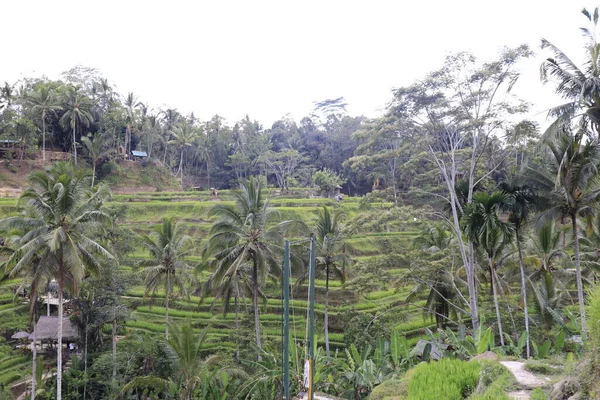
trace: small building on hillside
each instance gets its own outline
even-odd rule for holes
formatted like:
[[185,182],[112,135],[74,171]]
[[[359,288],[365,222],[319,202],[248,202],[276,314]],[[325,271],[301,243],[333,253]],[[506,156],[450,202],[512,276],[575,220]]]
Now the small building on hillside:
[[131,151],[133,160],[138,161],[147,159],[148,156],[146,152],[144,151]]
[[[58,340],[58,327],[59,319],[55,316],[41,316],[35,326],[34,331],[29,336],[29,340],[33,341],[35,336],[36,341],[41,341],[52,342]],[[68,319],[70,318],[63,317],[63,342],[74,341],[78,338],[78,332],[77,327]]]

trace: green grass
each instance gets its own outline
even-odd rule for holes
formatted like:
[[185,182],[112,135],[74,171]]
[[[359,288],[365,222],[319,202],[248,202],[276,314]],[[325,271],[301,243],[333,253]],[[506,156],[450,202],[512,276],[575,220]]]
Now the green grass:
[[444,359],[439,361],[427,363],[422,363],[416,366],[412,372],[408,385],[408,400],[455,399],[461,399],[465,398],[474,390],[477,385],[481,368],[480,364],[476,362],[467,362],[456,359]]

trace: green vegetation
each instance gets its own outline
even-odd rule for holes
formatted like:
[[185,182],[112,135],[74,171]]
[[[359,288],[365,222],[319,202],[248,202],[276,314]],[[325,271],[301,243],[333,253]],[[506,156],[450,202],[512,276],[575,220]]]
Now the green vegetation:
[[[504,49],[493,59],[483,62],[467,53],[449,54],[441,67],[408,86],[395,88],[383,116],[370,119],[348,115],[343,98],[323,101],[300,124],[285,118],[266,128],[247,117],[229,127],[219,115],[205,122],[171,108],[153,112],[132,93],[119,97],[105,78],[76,69],[59,79],[23,79],[17,92],[7,82],[0,90],[1,183],[9,189],[24,189],[18,198],[0,198],[0,332],[5,339],[31,326],[45,312],[44,297],[55,294],[58,348],[62,348],[64,313],[75,327],[80,354],[63,364],[63,352],[44,349],[44,361],[15,342],[0,345],[0,386],[10,385],[34,376],[31,389],[48,399],[102,399],[133,398],[280,399],[283,381],[282,351],[290,352],[290,388],[294,395],[302,390],[304,359],[314,351],[314,388],[329,395],[353,399],[504,399],[520,385],[493,357],[524,359],[524,369],[539,375],[567,375],[556,390],[590,399],[600,393],[600,291],[597,286],[600,257],[600,135],[597,35],[588,33],[593,68],[581,70],[546,40],[542,46],[556,55],[542,64],[543,82],[558,81],[557,92],[570,103],[551,112],[553,121],[544,134],[527,117],[530,105],[512,96],[520,62],[533,56],[527,45]],[[289,344],[284,350],[282,284],[284,239],[291,241]],[[314,243],[315,286],[309,287],[309,242]],[[316,339],[309,337],[309,307],[314,306]],[[596,30],[600,11],[583,13]],[[532,398],[546,398],[545,388],[531,392]]]

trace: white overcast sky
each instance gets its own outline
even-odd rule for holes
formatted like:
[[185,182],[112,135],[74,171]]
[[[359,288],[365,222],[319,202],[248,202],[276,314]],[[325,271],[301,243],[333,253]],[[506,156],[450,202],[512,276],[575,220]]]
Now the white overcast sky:
[[3,38],[0,42],[0,82],[44,75],[52,78],[78,64],[98,68],[123,95],[131,91],[154,107],[173,107],[186,114],[192,111],[203,121],[218,113],[232,123],[248,115],[267,126],[288,113],[298,120],[312,110],[315,101],[344,96],[350,113],[378,116],[389,99],[391,88],[409,84],[440,65],[448,52],[468,50],[483,60],[493,57],[503,45],[530,44],[538,53],[537,58],[521,65],[523,76],[517,88],[521,96],[533,103],[532,117],[558,102],[551,88],[543,88],[539,82],[538,68],[543,56],[539,51],[540,38],[547,38],[577,61],[582,59],[583,38],[578,28],[586,25],[581,8],[593,9],[598,3],[574,0],[475,0],[315,1],[309,0],[287,1],[190,1],[131,1],[3,0],[0,5]]

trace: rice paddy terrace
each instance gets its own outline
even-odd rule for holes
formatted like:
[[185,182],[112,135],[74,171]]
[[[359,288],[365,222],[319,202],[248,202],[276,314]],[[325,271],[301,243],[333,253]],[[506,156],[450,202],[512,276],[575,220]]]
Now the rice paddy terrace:
[[[415,221],[412,215],[392,228],[385,226],[370,227],[364,204],[359,204],[358,198],[346,198],[339,204],[325,198],[309,198],[301,192],[286,196],[273,195],[270,202],[279,212],[282,220],[300,219],[310,226],[314,225],[318,209],[324,205],[341,208],[346,212],[348,224],[354,224],[354,232],[346,241],[346,252],[350,254],[355,262],[347,270],[350,280],[359,263],[385,258],[393,250],[398,253],[409,248],[413,239],[423,229],[423,222]],[[137,233],[150,233],[164,216],[174,216],[194,241],[194,250],[187,260],[192,265],[201,263],[200,250],[213,222],[208,216],[209,209],[216,203],[226,204],[232,201],[228,191],[221,191],[217,200],[206,192],[141,193],[114,195],[109,206],[122,207],[126,212],[120,224]],[[425,300],[413,300],[409,305],[404,303],[412,287],[393,284],[359,294],[347,288],[340,281],[333,279],[330,283],[330,342],[333,347],[342,347],[344,342],[344,314],[351,310],[372,315],[400,306],[404,310],[403,315],[395,324],[413,344],[418,340],[424,328],[434,326],[432,320],[424,320],[422,309]],[[191,295],[170,302],[169,317],[172,321],[191,321],[198,330],[208,327],[208,349],[235,349],[235,314],[223,315],[219,307],[211,309],[212,297],[201,301],[197,288],[190,288]],[[137,284],[129,288],[123,299],[133,312],[125,325],[126,332],[145,331],[160,334],[164,332],[164,294],[159,292],[152,300],[144,295],[142,276],[136,271],[136,263],[150,256],[140,247],[130,252],[122,266],[123,271],[132,275]],[[14,280],[0,288],[0,327],[4,331],[27,328],[27,304],[21,299],[14,300],[11,292],[20,281]],[[265,291],[268,297],[261,311],[261,323],[264,335],[277,339],[281,334],[281,300],[279,283],[269,282]],[[304,339],[307,299],[306,285],[293,289],[291,305],[292,330],[298,339]],[[0,350],[0,383],[10,383],[27,373],[26,359],[9,351],[4,355]],[[317,278],[317,298],[316,311],[319,342],[322,342],[325,281]],[[15,198],[0,198],[0,218],[15,214],[18,210]],[[400,276],[405,272],[407,265],[392,263],[381,263],[389,275]],[[244,327],[244,318],[250,322],[251,302],[249,298],[241,308],[240,325]],[[371,213],[386,213],[393,207],[388,202],[370,205]],[[199,277],[200,281],[205,280],[210,271],[202,271]],[[2,318],[4,313],[11,318]]]

